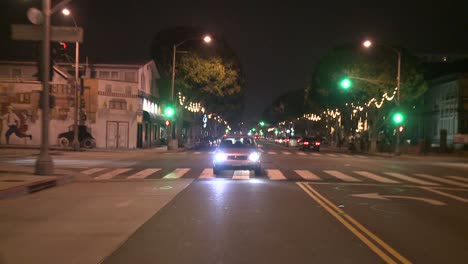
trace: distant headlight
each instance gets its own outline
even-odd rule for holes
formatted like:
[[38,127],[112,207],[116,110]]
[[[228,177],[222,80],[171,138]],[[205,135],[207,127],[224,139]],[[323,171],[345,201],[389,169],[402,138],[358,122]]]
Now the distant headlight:
[[250,154],[248,158],[249,160],[255,162],[259,160],[260,156],[258,153],[254,152]]
[[227,155],[221,152],[217,153],[216,152],[214,159],[217,162],[221,162],[226,160],[227,159]]

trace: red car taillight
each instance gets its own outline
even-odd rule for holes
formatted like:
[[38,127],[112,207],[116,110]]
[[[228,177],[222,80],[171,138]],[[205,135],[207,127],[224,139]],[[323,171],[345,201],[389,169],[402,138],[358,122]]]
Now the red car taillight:
[[302,144],[307,145],[309,145],[309,143],[310,142],[306,141]]
[[320,146],[321,143],[319,142],[315,142],[316,147],[317,146]]

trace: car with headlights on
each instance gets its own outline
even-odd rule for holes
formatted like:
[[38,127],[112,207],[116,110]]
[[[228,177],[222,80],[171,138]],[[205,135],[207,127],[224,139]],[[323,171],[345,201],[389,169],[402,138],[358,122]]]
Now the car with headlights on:
[[258,149],[258,145],[253,137],[245,136],[224,136],[222,139],[220,144],[214,153],[213,160],[213,170],[214,174],[220,174],[221,170],[232,169],[239,169],[254,170],[255,175],[261,175],[262,171],[261,162],[261,154]]

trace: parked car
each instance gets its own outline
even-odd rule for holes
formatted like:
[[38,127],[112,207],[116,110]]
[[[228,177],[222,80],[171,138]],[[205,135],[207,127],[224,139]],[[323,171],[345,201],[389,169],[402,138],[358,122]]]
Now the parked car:
[[243,169],[254,170],[256,175],[261,175],[262,171],[261,162],[261,154],[258,149],[258,147],[253,137],[245,136],[225,136],[222,140],[219,146],[214,153],[213,164],[213,170],[214,174],[219,174],[222,170],[229,169]]
[[[94,148],[96,147],[96,143],[94,137],[88,131],[88,127],[84,125],[79,125],[78,128],[78,140],[80,144],[80,147],[86,148],[91,149],[89,148]],[[70,126],[68,132],[65,132],[58,135],[58,145],[65,148],[67,147],[71,147],[74,139],[74,126]]]
[[320,151],[320,147],[321,143],[316,137],[305,137],[301,139],[299,143],[299,149],[302,150],[309,150]]

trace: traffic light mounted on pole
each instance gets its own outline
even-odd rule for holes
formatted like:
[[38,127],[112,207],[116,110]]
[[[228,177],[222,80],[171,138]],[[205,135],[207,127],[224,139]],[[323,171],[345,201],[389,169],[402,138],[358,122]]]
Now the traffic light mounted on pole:
[[402,112],[395,112],[393,115],[392,119],[394,123],[398,125],[403,123],[404,121],[404,116]]
[[346,90],[349,90],[347,89],[351,88],[352,84],[351,80],[348,78],[343,78],[340,82],[341,89],[342,88]]
[[175,114],[175,111],[173,106],[171,105],[169,105],[165,107],[164,112],[164,116],[167,118],[173,118]]

